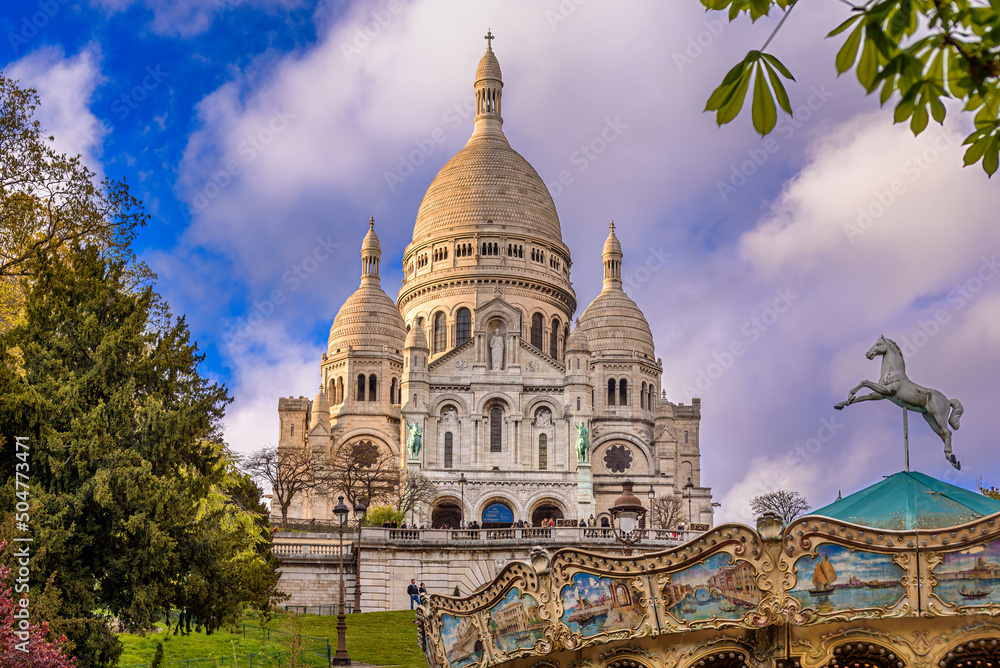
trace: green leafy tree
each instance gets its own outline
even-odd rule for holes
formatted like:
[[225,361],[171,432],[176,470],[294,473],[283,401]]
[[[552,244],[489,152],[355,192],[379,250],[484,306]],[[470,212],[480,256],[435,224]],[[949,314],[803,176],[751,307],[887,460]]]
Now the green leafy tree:
[[[259,509],[246,508],[244,483],[219,436],[218,424],[230,399],[225,387],[209,382],[197,369],[203,359],[182,320],[152,318],[158,299],[150,286],[137,286],[128,278],[125,260],[105,260],[97,246],[72,246],[59,253],[42,255],[25,301],[25,321],[0,336],[0,455],[5,470],[14,471],[14,437],[29,437],[30,460],[33,602],[33,619],[47,619],[54,631],[68,636],[80,667],[115,665],[122,646],[95,610],[104,609],[119,617],[127,627],[145,629],[160,612],[180,607],[186,624],[212,631],[233,618],[246,604],[260,605],[273,589],[264,553],[270,538]],[[0,512],[12,510],[13,488],[9,481],[0,500]]]
[[373,505],[368,508],[363,519],[363,525],[371,527],[382,527],[386,521],[391,522],[395,521],[399,526],[405,519],[405,512],[397,510],[391,506],[387,505]]
[[[894,123],[908,122],[915,136],[926,130],[930,117],[942,124],[946,115],[945,100],[952,99],[962,102],[965,111],[973,115],[975,129],[966,139],[965,165],[980,163],[990,177],[997,171],[1000,142],[1000,1],[984,0],[842,0],[851,15],[829,32],[828,38],[847,34],[835,60],[838,76],[852,69],[868,95],[878,91],[881,105],[895,101]],[[730,22],[745,12],[754,22],[776,7],[785,13],[760,50],[753,50],[730,70],[708,100],[705,111],[715,111],[718,125],[729,123],[738,116],[752,85],[751,113],[753,126],[763,136],[775,128],[778,106],[791,116],[792,110],[782,79],[794,80],[790,71],[774,56],[765,50],[799,1],[795,0],[700,0],[708,10],[727,11]]]
[[0,331],[8,328],[23,317],[23,301],[26,285],[36,273],[35,261],[42,254],[58,251],[71,242],[98,245],[108,256],[124,260],[129,264],[133,279],[148,279],[151,275],[145,266],[135,261],[130,245],[137,229],[145,224],[148,217],[139,201],[131,195],[126,182],[107,179],[98,184],[95,174],[82,164],[79,157],[57,153],[52,146],[53,137],[47,136],[34,115],[40,102],[35,89],[20,87],[17,82],[0,74]]

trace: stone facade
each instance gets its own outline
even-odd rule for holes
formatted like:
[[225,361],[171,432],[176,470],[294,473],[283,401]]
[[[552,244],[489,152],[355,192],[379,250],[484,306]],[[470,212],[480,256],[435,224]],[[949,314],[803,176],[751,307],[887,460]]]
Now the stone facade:
[[[321,385],[315,399],[280,398],[280,449],[309,448],[316,457],[333,456],[356,441],[368,441],[436,484],[436,497],[413,513],[418,526],[453,526],[474,520],[499,524],[521,520],[537,526],[544,519],[600,519],[621,493],[621,481],[631,478],[642,496],[651,487],[657,495],[689,495],[693,522],[712,523],[711,490],[702,486],[699,439],[700,399],[689,405],[670,403],[661,390],[661,367],[647,320],[622,288],[623,252],[612,225],[603,251],[604,287],[571,328],[578,301],[570,279],[571,257],[552,198],[533,167],[510,146],[501,128],[502,75],[495,54],[488,46],[476,74],[477,113],[470,142],[443,167],[429,187],[417,215],[412,240],[403,253],[404,281],[395,302],[382,289],[379,281],[380,245],[372,220],[362,244],[362,284],[337,313],[320,366]],[[294,501],[289,517],[329,519],[336,495],[312,494]],[[420,426],[422,446],[415,457],[406,447],[407,424]],[[589,448],[577,450],[578,428],[589,428]]]

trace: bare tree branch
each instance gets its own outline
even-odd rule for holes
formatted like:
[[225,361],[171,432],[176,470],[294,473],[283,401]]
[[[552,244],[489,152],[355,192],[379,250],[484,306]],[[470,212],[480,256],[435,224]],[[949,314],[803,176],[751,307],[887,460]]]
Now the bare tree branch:
[[352,507],[361,499],[369,506],[380,503],[392,504],[400,484],[400,468],[398,458],[391,453],[382,451],[374,441],[362,440],[343,445],[336,454],[325,462],[321,476],[323,489],[336,494],[343,494]]
[[676,528],[684,518],[682,497],[671,494],[669,495],[662,495],[658,497],[652,502],[650,512],[651,528],[669,529]]
[[754,497],[749,504],[757,517],[768,511],[772,511],[779,515],[785,523],[790,522],[808,511],[810,506],[806,499],[797,491],[781,490],[775,491]]
[[241,469],[255,479],[269,484],[274,497],[281,509],[283,523],[287,522],[288,508],[295,497],[315,487],[317,481],[314,463],[310,452],[293,448],[281,449],[272,446],[260,449],[241,459]]

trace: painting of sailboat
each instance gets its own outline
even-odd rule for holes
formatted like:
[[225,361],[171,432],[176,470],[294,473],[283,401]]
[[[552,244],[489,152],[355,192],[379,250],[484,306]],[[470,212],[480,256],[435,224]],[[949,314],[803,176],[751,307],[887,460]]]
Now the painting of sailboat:
[[803,609],[810,609],[822,614],[842,610],[872,608],[888,608],[896,606],[906,595],[906,590],[900,583],[905,574],[904,570],[892,560],[892,556],[850,548],[834,544],[822,544],[817,550],[817,554],[802,556],[795,563],[796,584],[789,593],[802,604]]
[[837,578],[837,574],[828,557],[824,555],[821,562],[815,568],[812,580],[814,588],[809,590],[809,594],[816,595],[827,594],[833,591],[833,584]]

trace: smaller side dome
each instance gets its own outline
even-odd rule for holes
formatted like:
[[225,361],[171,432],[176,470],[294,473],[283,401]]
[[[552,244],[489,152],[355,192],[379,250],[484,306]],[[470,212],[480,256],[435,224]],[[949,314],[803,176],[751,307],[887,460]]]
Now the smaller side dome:
[[419,322],[414,323],[407,335],[404,345],[405,349],[429,350],[427,338],[423,329]]
[[318,392],[314,400],[311,408],[310,423],[310,429],[314,429],[318,425],[322,425],[328,430],[330,429],[329,416],[329,406],[325,390],[321,384]]
[[566,341],[565,348],[565,353],[570,354],[574,353],[581,354],[590,354],[590,347],[587,337],[582,328],[577,326],[570,334]]
[[381,288],[379,276],[380,248],[378,238],[374,231],[374,221],[372,217],[369,222],[369,229],[363,241],[361,250],[362,270],[360,286],[345,302],[338,312],[331,327],[328,343],[328,352],[334,354],[349,347],[375,352],[386,350],[393,352],[400,350],[406,336],[405,325],[396,305]]

